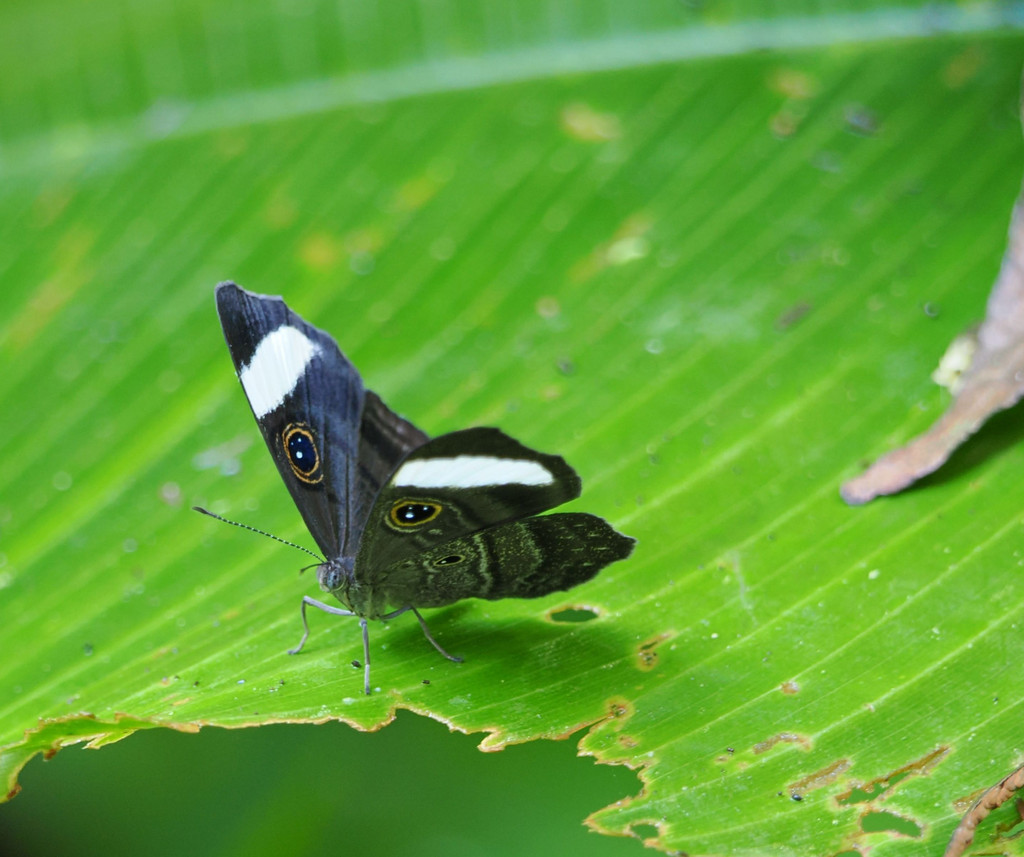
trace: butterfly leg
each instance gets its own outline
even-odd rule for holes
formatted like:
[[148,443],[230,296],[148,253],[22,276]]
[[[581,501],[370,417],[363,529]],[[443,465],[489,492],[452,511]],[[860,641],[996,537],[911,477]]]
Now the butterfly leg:
[[463,658],[451,655],[443,648],[437,642],[433,637],[425,621],[417,609],[410,605],[400,610],[395,612],[396,614],[411,610],[419,621],[424,634],[430,643],[434,646],[437,651],[449,660],[458,663],[463,663]]
[[[310,633],[306,614],[307,604],[333,615],[346,616],[354,616],[358,614],[351,611],[325,604],[308,596],[304,596],[301,605],[301,614],[304,632],[299,644],[295,648],[287,650],[289,654],[298,654],[302,649]],[[360,617],[364,649],[364,691],[366,695],[370,695],[370,655],[368,635],[368,624],[365,617]]]
[[295,648],[287,650],[289,654],[298,654],[304,646],[310,634],[306,612],[307,605],[312,605],[323,611],[334,615],[347,616],[357,615],[351,611],[338,608],[325,604],[308,596],[304,596],[302,600],[301,609],[301,616],[304,629],[304,632],[299,644]]
[[360,617],[360,624],[362,629],[362,633],[364,649],[364,691],[367,696],[371,695],[370,684],[370,654],[368,634],[368,623],[366,617]]

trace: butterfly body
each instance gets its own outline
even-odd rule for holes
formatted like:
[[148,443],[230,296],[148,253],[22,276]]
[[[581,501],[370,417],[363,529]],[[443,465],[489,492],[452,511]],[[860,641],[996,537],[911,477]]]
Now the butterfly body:
[[494,428],[468,428],[431,439],[364,388],[361,377],[330,336],[299,318],[280,298],[253,294],[232,283],[222,283],[216,290],[218,312],[236,371],[273,459],[324,559],[316,571],[321,589],[334,595],[346,609],[334,608],[307,597],[303,602],[303,619],[307,603],[332,613],[359,616],[363,624],[367,683],[369,693],[367,620],[387,619],[411,609],[432,643],[447,657],[428,632],[417,608],[442,607],[466,598],[538,597],[588,581],[605,565],[630,555],[634,542],[599,517],[584,513],[539,514],[580,496],[580,478],[561,457],[532,450]]

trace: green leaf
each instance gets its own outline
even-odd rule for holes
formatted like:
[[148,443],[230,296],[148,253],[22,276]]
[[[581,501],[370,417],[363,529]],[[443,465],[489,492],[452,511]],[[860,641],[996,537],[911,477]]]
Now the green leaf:
[[[406,708],[483,737],[485,748],[580,733],[584,753],[637,768],[643,791],[591,816],[593,826],[692,854],[939,853],[969,796],[1006,775],[1018,759],[1023,536],[1017,487],[1023,457],[1017,411],[995,418],[942,472],[908,494],[851,510],[837,489],[866,460],[925,428],[946,403],[927,378],[950,338],[982,315],[1021,171],[1017,95],[1022,34],[998,29],[1019,7],[779,3],[762,19],[761,4],[463,3],[140,3],[12,6],[0,13],[0,272],[0,526],[0,768],[9,791],[31,756],[86,739],[98,746],[140,729],[335,721],[375,730]],[[275,294],[337,338],[373,390],[431,434],[475,424],[498,425],[528,445],[565,455],[585,480],[576,508],[603,515],[640,542],[634,557],[572,592],[534,602],[464,603],[427,616],[441,645],[467,658],[460,666],[440,659],[412,619],[372,627],[375,695],[362,697],[358,624],[317,615],[303,655],[286,656],[299,637],[298,601],[316,588],[297,553],[190,513],[192,502],[309,545],[230,369],[213,308],[212,285],[223,278]],[[1007,808],[984,825],[982,840],[1010,817]]]

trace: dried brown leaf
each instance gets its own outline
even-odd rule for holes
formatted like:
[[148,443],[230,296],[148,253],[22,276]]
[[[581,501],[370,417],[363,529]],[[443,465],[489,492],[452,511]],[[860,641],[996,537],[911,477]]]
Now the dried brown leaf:
[[987,305],[986,316],[977,333],[978,345],[969,367],[959,381],[950,407],[928,431],[878,459],[861,475],[845,483],[841,489],[841,496],[850,505],[860,505],[880,496],[898,492],[943,465],[955,449],[979,429],[990,416],[1017,403],[1024,395],[1024,195],[1023,191],[1015,205],[1011,221],[1007,250]]
[[980,822],[994,810],[1007,801],[1024,783],[1024,767],[1021,767],[987,790],[976,800],[964,816],[952,835],[945,851],[943,857],[960,857],[972,843],[976,829]]

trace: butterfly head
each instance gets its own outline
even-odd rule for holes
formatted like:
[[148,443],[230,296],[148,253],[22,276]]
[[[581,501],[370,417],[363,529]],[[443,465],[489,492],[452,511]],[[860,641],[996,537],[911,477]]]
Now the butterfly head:
[[338,558],[326,560],[317,567],[317,577],[322,590],[333,594],[343,602],[348,603],[347,595],[354,579],[354,572],[355,558],[343,556]]

